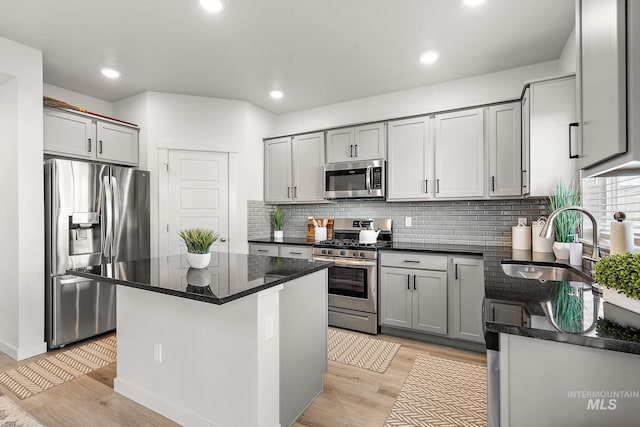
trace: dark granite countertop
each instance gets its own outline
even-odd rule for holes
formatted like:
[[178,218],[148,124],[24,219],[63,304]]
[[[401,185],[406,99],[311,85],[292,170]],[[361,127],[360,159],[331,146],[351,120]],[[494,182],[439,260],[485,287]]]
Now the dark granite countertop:
[[221,305],[332,266],[333,262],[316,261],[288,258],[238,254],[226,254],[212,253],[211,263],[204,269],[189,268],[184,255],[112,263],[77,269],[68,269],[67,274],[85,277],[179,297]]
[[409,251],[412,252],[425,252],[447,254],[455,254],[477,256],[482,256],[487,249],[485,246],[469,245],[437,244],[400,242],[393,242],[392,246],[383,248],[381,250]]
[[277,244],[292,245],[307,246],[311,246],[315,243],[312,241],[310,241],[305,238],[299,238],[285,237],[282,239],[275,239],[272,237],[266,237],[268,238],[249,239],[248,241],[249,243],[268,244]]

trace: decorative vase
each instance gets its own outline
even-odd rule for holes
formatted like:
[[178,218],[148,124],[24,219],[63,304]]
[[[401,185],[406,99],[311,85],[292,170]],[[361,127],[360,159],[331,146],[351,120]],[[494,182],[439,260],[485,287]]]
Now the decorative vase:
[[283,238],[283,230],[275,230],[274,233],[274,239],[278,240],[282,240]]
[[611,288],[604,287],[603,292],[603,297],[606,302],[636,313],[640,313],[640,300],[627,297],[624,293],[618,292],[618,290]]
[[569,244],[570,246],[570,254],[569,258],[571,266],[572,265],[582,265],[583,245],[582,243],[578,242],[573,242]]
[[570,243],[556,242],[554,242],[552,247],[554,255],[555,255],[556,259],[568,260],[570,256]]
[[211,258],[211,253],[209,252],[205,254],[196,254],[187,252],[187,261],[191,268],[200,269],[205,268],[209,265]]

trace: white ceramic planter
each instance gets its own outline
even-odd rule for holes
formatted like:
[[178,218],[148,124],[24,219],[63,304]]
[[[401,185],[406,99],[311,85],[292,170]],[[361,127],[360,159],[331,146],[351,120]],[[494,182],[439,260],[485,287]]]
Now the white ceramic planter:
[[570,243],[554,242],[553,245],[553,252],[557,260],[558,259],[568,260],[570,256]]
[[198,269],[204,268],[208,266],[210,262],[211,258],[211,253],[201,254],[195,254],[187,252],[186,257],[187,255],[187,261],[190,267]]
[[603,296],[605,301],[625,309],[636,313],[640,313],[640,300],[632,299],[628,297],[622,293],[620,293],[615,289],[604,287]]
[[275,230],[274,233],[274,239],[281,240],[283,239],[283,230]]

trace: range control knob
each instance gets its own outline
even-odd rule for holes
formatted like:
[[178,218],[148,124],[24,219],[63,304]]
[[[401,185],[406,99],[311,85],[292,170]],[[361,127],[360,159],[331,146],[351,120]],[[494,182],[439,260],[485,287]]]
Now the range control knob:
[[353,257],[358,257],[358,252],[353,252],[352,256],[353,254]]
[[345,256],[346,255],[346,251],[340,251],[340,253],[338,253],[342,256]]
[[324,249],[320,252],[324,255],[325,255],[329,252],[325,249]]
[[365,256],[365,252],[360,252],[360,257],[364,258]]

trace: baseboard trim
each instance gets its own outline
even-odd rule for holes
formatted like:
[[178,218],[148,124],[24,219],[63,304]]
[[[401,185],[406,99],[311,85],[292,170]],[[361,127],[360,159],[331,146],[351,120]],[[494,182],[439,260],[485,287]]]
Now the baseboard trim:
[[28,348],[17,348],[9,344],[2,340],[0,340],[0,351],[6,354],[10,357],[17,361],[20,361],[25,359],[43,354],[47,352],[47,347],[45,342],[40,343],[35,345]]
[[114,378],[114,391],[162,415],[179,424],[197,427],[222,427],[191,412],[165,399],[150,392],[125,381],[119,378]]
[[387,335],[410,339],[423,342],[437,344],[480,353],[486,353],[486,347],[484,344],[476,343],[444,337],[408,330],[384,326],[381,326],[380,332]]

